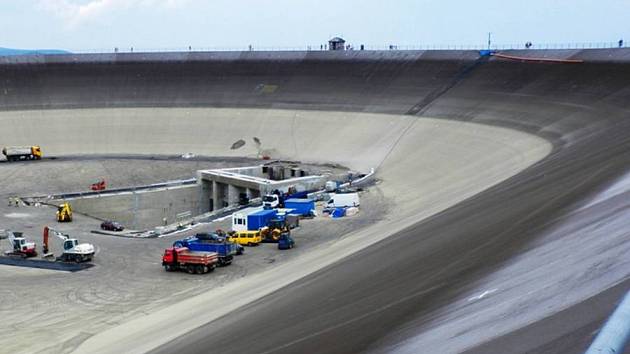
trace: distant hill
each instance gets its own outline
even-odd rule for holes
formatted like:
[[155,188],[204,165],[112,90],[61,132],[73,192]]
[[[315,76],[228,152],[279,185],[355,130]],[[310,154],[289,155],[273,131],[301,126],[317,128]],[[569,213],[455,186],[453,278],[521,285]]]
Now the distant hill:
[[59,54],[69,54],[70,52],[62,50],[52,49],[38,49],[32,50],[18,49],[4,48],[0,47],[0,56],[21,55],[26,55]]

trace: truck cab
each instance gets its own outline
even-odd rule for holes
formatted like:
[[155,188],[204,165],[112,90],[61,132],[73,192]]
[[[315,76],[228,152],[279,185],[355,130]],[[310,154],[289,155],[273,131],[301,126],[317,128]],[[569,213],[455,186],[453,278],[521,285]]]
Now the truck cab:
[[70,250],[74,248],[78,245],[78,240],[76,239],[68,239],[64,241],[63,246],[64,250],[66,251]]
[[36,253],[35,249],[36,247],[34,243],[28,241],[24,238],[20,237],[14,239],[14,244],[13,242],[14,250],[14,251],[21,252],[25,254],[27,254]]
[[42,152],[40,146],[35,145],[37,146],[31,146],[32,154],[32,158],[35,159],[41,159],[42,157]]
[[280,207],[280,197],[276,194],[268,194],[263,197],[263,205],[264,209],[272,209]]
[[21,232],[15,232],[7,231],[6,234],[13,249],[13,254],[18,254],[24,257],[30,257],[38,255],[36,251],[36,246],[34,242],[30,241],[23,237]]
[[14,239],[13,246],[14,250],[19,251],[26,251],[27,249],[26,241],[25,239],[20,237],[21,238],[16,238]]
[[180,250],[184,248],[181,248],[171,247],[166,249],[165,249],[162,261],[163,266],[177,262],[176,261],[176,254],[178,249]]

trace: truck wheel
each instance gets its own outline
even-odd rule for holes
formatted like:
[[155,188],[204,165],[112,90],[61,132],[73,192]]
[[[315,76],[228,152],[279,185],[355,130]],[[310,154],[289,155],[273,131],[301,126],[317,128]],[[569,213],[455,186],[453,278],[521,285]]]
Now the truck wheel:
[[195,270],[193,265],[187,265],[187,272],[190,274],[194,274],[194,272]]
[[216,265],[214,264],[210,266],[208,266],[208,267],[209,271],[208,269],[209,272],[213,272],[216,267]]
[[197,265],[196,268],[196,273],[199,274],[203,274],[205,273],[204,268],[204,266],[202,265]]
[[172,269],[171,265],[167,264],[165,265],[164,266],[165,271],[169,272],[173,270]]

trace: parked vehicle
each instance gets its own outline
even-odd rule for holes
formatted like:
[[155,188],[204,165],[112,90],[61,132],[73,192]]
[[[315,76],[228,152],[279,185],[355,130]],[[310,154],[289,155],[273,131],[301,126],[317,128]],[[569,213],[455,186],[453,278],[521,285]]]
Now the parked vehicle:
[[308,195],[309,191],[304,190],[299,192],[295,186],[290,186],[286,192],[279,190],[275,190],[270,194],[263,196],[263,209],[285,208],[285,201],[289,199],[300,198],[304,198]]
[[359,196],[358,193],[338,193],[336,194],[331,194],[330,198],[326,204],[326,208],[337,208],[354,207],[358,207],[360,204]]
[[74,262],[78,263],[87,261],[91,261],[95,253],[95,248],[92,244],[86,243],[81,243],[76,239],[72,238],[68,235],[47,226],[45,226],[43,234],[43,247],[44,257],[51,257],[55,256],[50,251],[49,236],[51,233],[59,239],[62,243],[63,250],[59,260],[66,262]]
[[[221,230],[217,229],[215,233],[198,233],[194,236],[198,239],[207,242],[213,242],[217,243],[232,242],[234,243],[234,241],[230,240],[230,236]],[[240,255],[244,254],[245,250],[243,246],[235,242],[236,247],[236,251],[235,255]]]
[[199,252],[191,251],[185,247],[171,247],[166,249],[162,258],[162,265],[166,271],[171,271],[184,270],[191,274],[202,274],[213,271],[217,266],[219,259],[218,254],[214,252]]
[[287,219],[273,219],[269,221],[268,226],[262,228],[261,230],[262,242],[269,243],[274,243],[278,242],[282,235],[290,234],[290,228],[287,223]]
[[226,266],[231,264],[234,255],[236,255],[239,251],[239,245],[226,240],[221,241],[208,239],[200,239],[194,236],[193,236],[173,242],[173,247],[178,248],[185,247],[192,251],[209,252],[214,252],[218,254],[218,266]]
[[290,236],[292,235],[284,233],[286,234],[282,234],[278,240],[278,249],[281,250],[292,249],[295,245],[295,240]]
[[102,230],[112,231],[116,231],[119,232],[124,230],[124,229],[123,225],[117,222],[113,221],[104,221],[100,226]]
[[8,161],[31,160],[38,160],[42,158],[42,154],[40,146],[9,146],[3,148],[2,153],[4,154]]
[[6,231],[6,235],[2,235],[8,239],[12,249],[4,254],[9,255],[19,256],[25,258],[37,256],[36,246],[35,243],[24,238],[22,232],[18,232]]
[[106,181],[103,179],[99,181],[92,184],[91,183],[90,189],[93,191],[101,191],[106,189]]
[[257,246],[262,242],[261,233],[258,229],[255,231],[243,231],[237,232],[228,238],[231,241],[237,243],[241,245],[252,246]]
[[262,199],[264,208],[266,209],[270,209],[277,208],[281,207],[282,201],[280,195],[274,194],[267,194],[269,195],[265,195]]
[[58,209],[56,213],[56,218],[58,222],[71,222],[72,220],[72,216],[73,214],[71,206],[68,202],[64,202],[64,203],[58,206]]

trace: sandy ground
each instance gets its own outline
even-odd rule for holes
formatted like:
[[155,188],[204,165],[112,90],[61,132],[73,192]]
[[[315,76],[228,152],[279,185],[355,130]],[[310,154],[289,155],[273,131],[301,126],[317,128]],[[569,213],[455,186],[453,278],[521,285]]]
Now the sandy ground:
[[[228,156],[255,156],[257,149],[249,143],[239,150],[230,150],[230,146],[239,139],[249,141],[257,136],[274,157],[315,162],[333,162],[364,171],[375,166],[382,181],[379,187],[388,212],[381,218],[371,218],[368,227],[351,227],[343,238],[310,247],[304,255],[255,274],[244,268],[241,278],[223,282],[221,287],[201,292],[166,289],[151,274],[161,273],[155,266],[156,258],[142,253],[132,261],[123,256],[115,262],[142,262],[153,267],[151,272],[128,265],[119,273],[127,282],[142,283],[160,302],[148,297],[133,313],[125,313],[113,321],[111,305],[104,305],[101,313],[93,312],[92,324],[99,321],[110,330],[67,330],[63,339],[50,337],[58,349],[70,350],[80,344],[77,352],[142,352],[153,348],[179,335],[232,311],[323,267],[347,256],[516,174],[542,158],[551,150],[551,145],[542,139],[511,130],[474,124],[405,116],[353,113],[239,109],[101,109],[24,112],[8,112],[0,114],[0,121],[31,120],[33,124],[66,136],[64,140],[50,139],[47,134],[24,134],[14,141],[9,136],[1,137],[15,144],[26,144],[36,140],[49,154],[106,153],[168,154],[190,152],[198,154]],[[98,290],[93,290],[90,295],[97,298],[105,296]],[[68,322],[86,322],[80,318],[69,316]],[[160,247],[155,243],[147,247],[157,253]],[[126,293],[123,288],[112,286],[116,293]],[[118,245],[133,241],[108,240]],[[103,273],[112,274],[106,267],[99,267]],[[128,298],[141,299],[136,293]],[[59,126],[72,127],[60,131]],[[89,277],[87,271],[80,276]],[[59,307],[57,314],[65,312]]]

